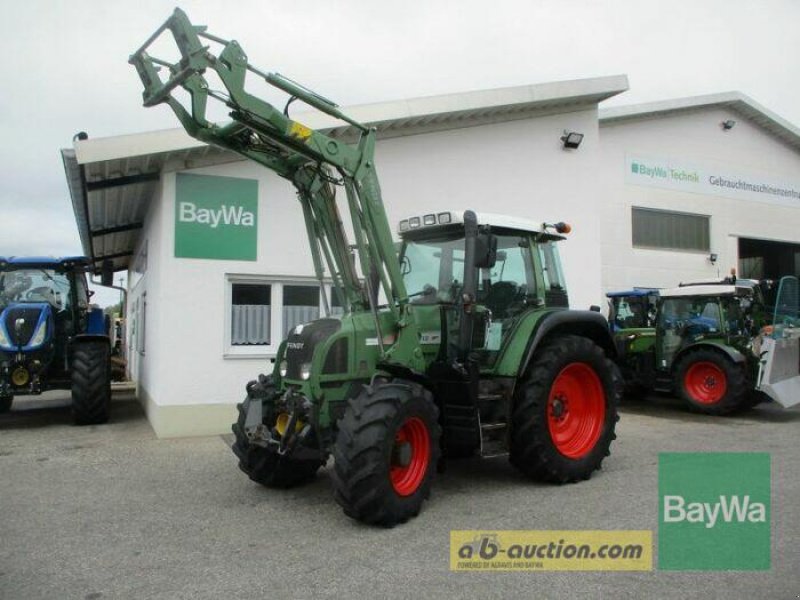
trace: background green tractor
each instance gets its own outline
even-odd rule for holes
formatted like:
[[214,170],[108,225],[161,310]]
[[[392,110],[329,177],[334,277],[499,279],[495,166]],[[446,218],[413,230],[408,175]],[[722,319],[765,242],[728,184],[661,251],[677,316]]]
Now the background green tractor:
[[0,257],[0,413],[10,409],[14,396],[36,394],[53,389],[70,389],[72,393],[72,412],[75,423],[82,425],[102,423],[108,420],[110,401],[110,345],[102,310],[90,306],[86,275],[90,264],[85,257],[50,258],[46,257]]
[[[795,381],[800,365],[796,360],[792,366],[789,356],[793,350],[795,332],[791,325],[781,329],[780,338],[787,340],[776,345],[769,307],[765,306],[761,286],[755,281],[728,279],[704,284],[688,284],[659,292],[653,326],[617,330],[614,335],[619,349],[618,363],[628,386],[633,389],[672,392],[684,399],[695,410],[710,414],[725,414],[752,406],[767,395],[784,406],[793,406],[796,402],[791,393],[771,391],[765,387],[764,373],[771,373],[775,381]],[[780,304],[786,314],[797,311],[795,298],[793,310],[781,297],[788,297],[786,292],[778,295]],[[784,278],[788,289],[795,278]],[[775,365],[779,363],[783,365],[778,374]]]
[[[249,65],[239,44],[208,34],[179,10],[130,58],[145,85],[145,106],[167,102],[191,135],[255,160],[293,183],[302,207],[316,273],[322,285],[326,269],[344,314],[297,326],[279,348],[273,372],[250,383],[233,429],[239,466],[254,482],[284,488],[309,481],[332,454],[335,497],[347,515],[364,522],[390,526],[417,515],[430,490],[441,456],[507,456],[518,469],[533,479],[562,483],[586,479],[600,467],[614,438],[620,383],[610,357],[615,352],[605,319],[595,311],[570,311],[556,245],[570,227],[470,212],[438,211],[409,217],[398,225],[402,243],[398,253],[384,209],[374,162],[375,131],[349,118],[330,101],[277,74],[262,72]],[[296,99],[349,124],[348,137],[330,137],[289,118],[288,107]],[[248,72],[290,95],[283,111],[243,90]],[[172,32],[182,59],[175,64],[149,56],[147,49],[164,31]],[[231,121],[223,126],[206,120],[206,100],[221,99],[229,109]],[[338,207],[336,189],[344,192],[355,244],[351,246]],[[213,71],[226,89],[225,94],[210,91],[205,72]],[[191,106],[182,106],[171,94],[179,86],[190,93]],[[209,52],[210,43],[223,47],[217,56]],[[168,78],[162,81],[157,68],[166,66]],[[329,304],[321,284],[326,314]]]

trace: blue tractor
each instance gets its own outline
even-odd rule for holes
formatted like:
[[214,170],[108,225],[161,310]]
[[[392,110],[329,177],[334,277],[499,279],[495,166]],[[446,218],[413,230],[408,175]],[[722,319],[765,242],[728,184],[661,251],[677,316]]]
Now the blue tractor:
[[10,410],[14,396],[35,394],[54,389],[70,389],[72,393],[72,411],[75,424],[83,425],[103,423],[108,420],[111,393],[110,386],[110,342],[102,310],[91,306],[86,274],[91,270],[89,260],[84,257],[51,258],[47,257],[0,257],[0,413]]

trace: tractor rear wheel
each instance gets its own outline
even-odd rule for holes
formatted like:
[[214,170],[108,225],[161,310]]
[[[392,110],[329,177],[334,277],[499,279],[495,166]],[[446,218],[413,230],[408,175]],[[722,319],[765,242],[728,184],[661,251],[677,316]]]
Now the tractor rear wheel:
[[[251,402],[262,402],[273,399],[277,391],[271,376],[267,376],[247,384],[248,395],[244,402],[237,405],[238,413],[238,420],[232,427],[235,438],[232,450],[239,459],[239,468],[254,482],[272,488],[290,488],[312,481],[323,464],[323,460],[296,460],[286,456],[281,456],[271,449],[250,444],[245,432],[245,425],[248,408]],[[271,430],[275,425],[276,417],[266,416],[265,423]]]
[[107,340],[77,341],[73,353],[71,369],[72,384],[71,388],[72,396],[72,411],[74,423],[78,425],[86,425],[101,424],[107,422],[109,418],[111,396],[110,379],[110,346]]
[[13,401],[13,395],[0,395],[0,414],[10,411]]
[[594,471],[599,469],[604,458],[609,455],[611,442],[616,438],[615,427],[618,420],[617,408],[622,388],[619,371],[607,357],[602,349],[590,339],[574,335],[564,335],[544,343],[536,353],[518,390],[513,413],[510,446],[510,462],[524,474],[532,479],[562,484],[589,478]]
[[748,407],[750,390],[742,367],[726,357],[720,352],[706,348],[699,348],[689,352],[679,360],[675,368],[674,385],[676,391],[693,409],[707,414],[716,415],[728,414]]
[[338,425],[338,432],[334,447],[334,470],[333,477],[335,497],[347,515],[362,522],[391,527],[419,514],[422,504],[429,495],[440,453],[440,440],[441,432],[438,422],[438,410],[434,403],[432,393],[420,385],[406,380],[396,379],[388,382],[376,382],[348,402],[348,406]]

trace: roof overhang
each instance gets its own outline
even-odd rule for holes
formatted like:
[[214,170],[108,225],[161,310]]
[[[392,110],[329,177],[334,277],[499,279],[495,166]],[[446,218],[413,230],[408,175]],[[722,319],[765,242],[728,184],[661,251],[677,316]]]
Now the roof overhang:
[[716,108],[726,108],[761,127],[775,137],[781,140],[796,150],[800,152],[800,128],[761,105],[741,92],[733,91],[721,93],[683,98],[626,106],[609,107],[601,109],[599,115],[601,126],[637,120],[653,119]]
[[[62,150],[65,172],[83,248],[98,269],[104,260],[112,260],[116,271],[129,265],[148,206],[157,189],[161,171],[172,160],[181,159],[188,168],[241,159],[233,153],[209,146],[191,137],[181,128],[95,139],[75,139],[73,148]],[[485,90],[355,106],[344,110],[354,120],[377,129],[378,138],[382,139],[477,126],[554,114],[596,109],[598,103],[629,89],[627,76],[613,76]],[[333,137],[347,139],[355,135],[355,128],[317,111],[293,114],[293,119]]]

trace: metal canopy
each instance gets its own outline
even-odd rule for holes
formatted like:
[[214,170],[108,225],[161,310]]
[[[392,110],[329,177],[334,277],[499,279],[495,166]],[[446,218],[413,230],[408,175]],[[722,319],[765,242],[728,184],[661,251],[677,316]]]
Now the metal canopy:
[[[190,137],[181,128],[139,134],[93,139],[76,139],[71,148],[61,150],[68,186],[84,252],[99,270],[103,260],[113,260],[114,270],[124,270],[129,266],[150,204],[159,187],[160,174],[167,163],[177,160],[188,168],[241,160],[239,156],[227,151],[208,146]],[[346,111],[355,119],[377,129],[379,139],[435,132],[591,109],[599,103],[628,89],[627,76],[613,76],[461,93],[357,106]],[[319,112],[297,113],[291,117],[330,136],[345,139],[354,134],[353,127]]]

